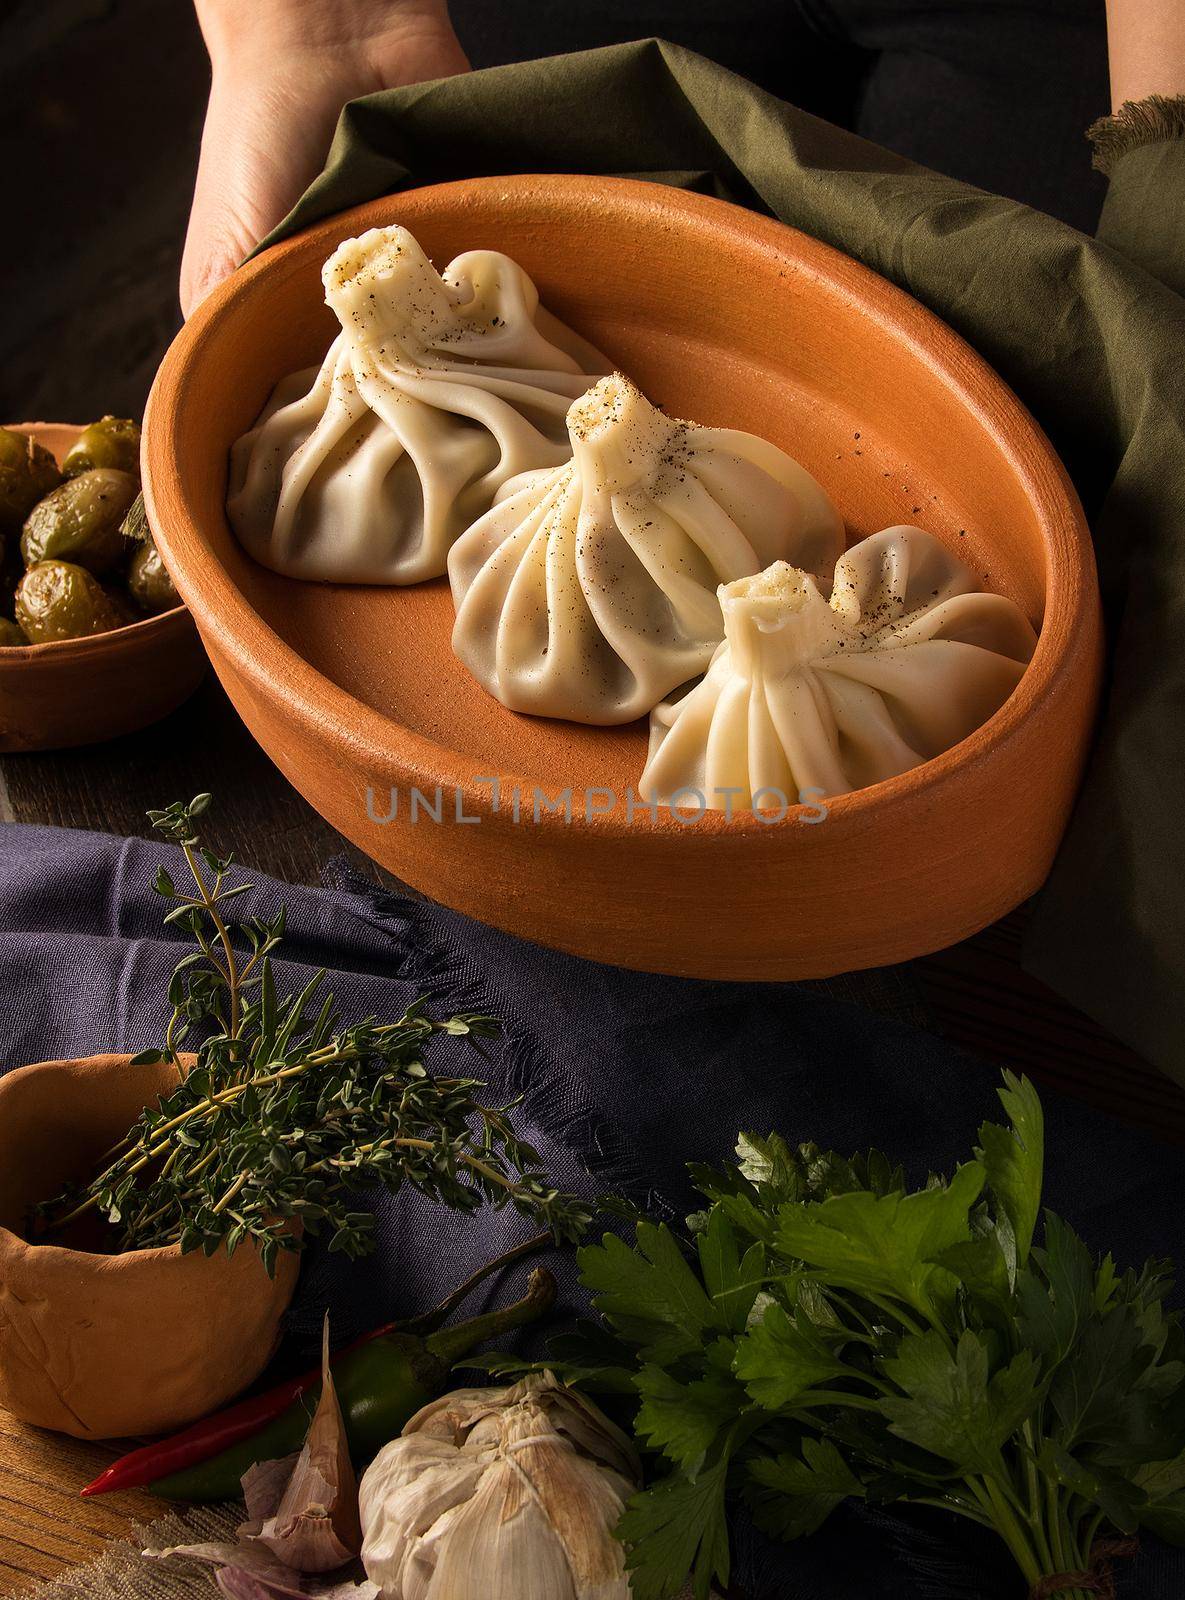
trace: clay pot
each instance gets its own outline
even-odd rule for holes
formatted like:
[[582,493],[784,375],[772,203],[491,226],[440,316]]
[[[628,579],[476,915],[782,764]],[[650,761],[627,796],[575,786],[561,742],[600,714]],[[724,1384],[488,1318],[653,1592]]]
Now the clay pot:
[[[169,714],[195,690],[208,666],[192,619],[183,605],[95,636],[20,647],[0,647],[0,752],[56,749],[94,743],[138,730]],[[28,423],[9,426],[15,431],[32,435],[60,460],[82,430],[71,424]]]
[[[344,213],[272,248],[235,273],[188,320],[161,367],[145,416],[145,497],[158,542],[232,702],[284,775],[336,829],[401,878],[446,904],[521,936],[604,962],[707,978],[800,979],[905,960],[967,937],[1035,892],[1045,877],[1069,815],[1089,741],[1101,670],[1100,617],[1092,547],[1081,508],[1056,454],[1026,411],[986,363],[931,313],[857,262],[782,224],[701,195],[626,179],[535,176],[479,179],[399,193]],[[646,727],[590,728],[511,714],[481,689],[451,653],[452,602],[444,581],[395,590],[294,582],[257,566],[236,543],[224,514],[228,452],[284,374],[319,361],[338,327],[323,302],[320,264],[343,238],[395,221],[409,226],[438,265],[472,247],[504,249],[536,278],[544,304],[597,345],[671,414],[763,434],[804,462],[842,509],[851,541],[894,523],[917,523],[943,540],[1040,627],[1039,646],[1015,694],[985,726],[944,755],[889,781],[830,802],[826,820],[794,806],[783,819],[715,811],[694,822],[628,805],[647,756]],[[534,790],[549,800],[570,790],[573,812],[534,806]]]
[[182,1255],[176,1246],[109,1256],[55,1245],[31,1245],[22,1237],[28,1206],[91,1174],[98,1159],[124,1135],[141,1110],[176,1082],[169,1065],[131,1065],[127,1055],[102,1055],[76,1061],[50,1061],[17,1069],[0,1080],[0,1404],[26,1422],[91,1440],[173,1430],[222,1405],[256,1377],[272,1355],[298,1273],[298,1257],[281,1253],[274,1280],[268,1278],[254,1250],[242,1247],[232,1256]]

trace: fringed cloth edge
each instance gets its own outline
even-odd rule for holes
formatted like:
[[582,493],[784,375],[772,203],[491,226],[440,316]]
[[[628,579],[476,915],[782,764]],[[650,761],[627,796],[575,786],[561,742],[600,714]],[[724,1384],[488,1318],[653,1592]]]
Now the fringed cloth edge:
[[1093,167],[1109,176],[1119,158],[1136,148],[1153,143],[1175,140],[1185,137],[1185,95],[1173,97],[1153,95],[1142,100],[1126,102],[1112,115],[1097,120],[1087,130],[1086,136],[1093,146]]

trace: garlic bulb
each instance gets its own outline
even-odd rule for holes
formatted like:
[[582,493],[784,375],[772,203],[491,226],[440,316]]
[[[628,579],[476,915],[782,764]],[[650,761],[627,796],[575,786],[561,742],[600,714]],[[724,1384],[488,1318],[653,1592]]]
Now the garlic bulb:
[[624,1504],[639,1483],[639,1466],[629,1441],[589,1401],[548,1374],[531,1376],[507,1389],[461,1389],[427,1405],[407,1423],[402,1437],[383,1448],[363,1477],[360,1490],[364,1567],[385,1600],[630,1600],[623,1549],[612,1534]]

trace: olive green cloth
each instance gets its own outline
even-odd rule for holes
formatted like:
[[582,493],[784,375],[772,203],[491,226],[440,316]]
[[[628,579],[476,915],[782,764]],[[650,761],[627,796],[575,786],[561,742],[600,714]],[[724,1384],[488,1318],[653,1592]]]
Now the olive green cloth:
[[1088,132],[1095,150],[1094,165],[1112,178],[1099,226],[1098,234],[1177,293],[1185,296],[1185,205],[1181,191],[1183,164],[1182,141],[1185,137],[1185,97],[1152,96],[1142,102],[1126,102],[1116,115],[1097,121]]
[[867,263],[938,313],[986,357],[1037,415],[1073,475],[1094,530],[1108,615],[1112,670],[1094,757],[1072,826],[1038,908],[1027,959],[1034,973],[1185,1082],[1185,592],[1185,301],[1182,281],[1181,236],[1160,220],[1185,206],[1185,142],[1171,140],[1132,150],[1115,163],[1102,243],[1040,213],[931,172],[795,109],[687,50],[650,41],[501,68],[370,96],[345,107],[327,166],[276,236],[384,192],[468,176],[547,171],[633,175],[700,189],[770,213]]

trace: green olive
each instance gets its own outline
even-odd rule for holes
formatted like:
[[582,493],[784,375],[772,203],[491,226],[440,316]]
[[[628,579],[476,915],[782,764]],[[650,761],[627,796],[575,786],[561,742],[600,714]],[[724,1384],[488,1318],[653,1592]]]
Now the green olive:
[[124,606],[85,568],[68,562],[49,560],[29,567],[16,590],[16,619],[31,642],[38,643],[89,636],[121,626],[130,618],[130,609]]
[[62,476],[52,454],[26,435],[0,428],[0,532],[17,532],[28,514],[39,500],[62,482]]
[[148,614],[156,614],[170,609],[179,604],[179,597],[168,572],[154,544],[150,542],[139,546],[133,555],[127,572],[127,582],[130,593],[141,609]]
[[62,466],[63,475],[69,478],[96,468],[111,468],[139,476],[140,428],[136,421],[107,416],[85,428],[65,457]]
[[22,629],[17,623],[7,618],[0,617],[0,648],[28,646],[29,641]]
[[129,474],[113,469],[93,469],[66,481],[32,509],[25,522],[20,548],[27,566],[46,560],[71,561],[101,575],[120,562],[127,548],[121,525],[138,492],[137,480]]

